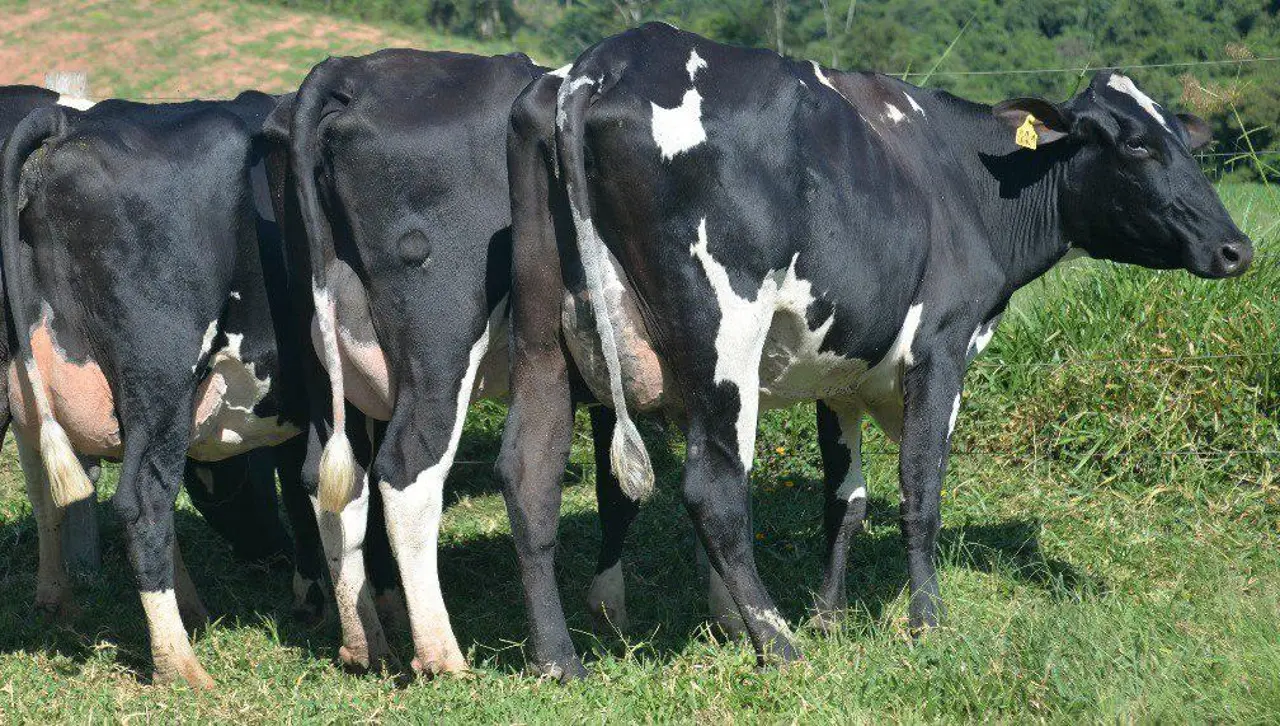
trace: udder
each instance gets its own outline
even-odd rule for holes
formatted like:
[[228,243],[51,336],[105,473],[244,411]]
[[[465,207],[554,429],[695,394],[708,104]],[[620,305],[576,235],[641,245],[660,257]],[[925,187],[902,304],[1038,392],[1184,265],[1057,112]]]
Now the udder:
[[219,461],[257,448],[281,444],[300,432],[296,427],[279,421],[275,416],[259,417],[254,410],[269,393],[271,384],[270,375],[259,376],[254,363],[246,363],[241,359],[240,350],[243,335],[227,334],[228,343],[211,358],[208,372],[197,388],[189,457],[202,461]]
[[[68,360],[66,352],[57,345],[46,314],[36,327],[31,339],[31,347],[54,416],[64,429],[77,453],[90,456],[119,458],[122,449],[120,426],[115,414],[113,395],[100,366],[90,358],[78,363]],[[29,394],[29,384],[17,361],[12,361],[8,371],[10,406],[17,429],[33,432],[38,426],[39,417],[34,400]]]
[[[604,293],[612,298],[610,308],[614,316],[613,327],[618,343],[621,373],[629,410],[633,412],[652,412],[668,406],[666,372],[656,352],[632,295],[614,275]],[[586,384],[599,401],[606,403],[611,401],[609,372],[602,351],[589,291],[576,294],[566,291],[562,309],[562,325],[567,346]]]

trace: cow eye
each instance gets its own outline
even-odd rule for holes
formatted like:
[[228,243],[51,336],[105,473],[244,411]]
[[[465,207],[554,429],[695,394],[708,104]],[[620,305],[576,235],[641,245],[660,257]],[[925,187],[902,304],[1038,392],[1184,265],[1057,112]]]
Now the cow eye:
[[1123,142],[1124,150],[1129,154],[1136,157],[1144,157],[1149,155],[1149,150],[1141,138],[1134,137],[1127,139]]

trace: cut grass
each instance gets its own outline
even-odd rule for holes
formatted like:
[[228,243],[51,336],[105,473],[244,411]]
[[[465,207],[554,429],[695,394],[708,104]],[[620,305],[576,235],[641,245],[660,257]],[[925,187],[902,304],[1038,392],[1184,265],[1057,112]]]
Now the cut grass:
[[[1098,263],[1072,265],[1027,290],[970,377],[945,490],[941,575],[949,610],[945,626],[913,644],[905,631],[905,564],[896,524],[896,450],[868,424],[866,467],[871,489],[870,531],[855,542],[849,586],[854,608],[833,638],[801,632],[805,663],[757,673],[748,647],[715,642],[703,624],[706,600],[693,563],[693,535],[677,496],[681,445],[676,435],[648,427],[660,488],[631,533],[625,567],[634,630],[625,637],[590,635],[582,597],[592,574],[597,535],[589,441],[581,420],[567,480],[559,564],[570,622],[594,672],[587,682],[562,687],[525,676],[527,626],[503,502],[489,466],[461,464],[450,481],[440,564],[455,628],[476,669],[475,677],[399,685],[391,678],[346,676],[331,662],[338,645],[335,622],[309,630],[290,621],[288,577],[239,566],[183,501],[178,528],[194,578],[219,621],[196,637],[197,653],[220,684],[213,694],[142,685],[149,657],[142,615],[122,552],[120,528],[107,516],[104,574],[76,588],[83,613],[67,628],[32,620],[36,535],[10,446],[0,475],[0,588],[0,703],[14,720],[193,718],[246,721],[387,719],[521,722],[650,721],[828,721],[1017,720],[1271,721],[1280,710],[1280,551],[1280,488],[1274,451],[1280,450],[1274,371],[1280,284],[1273,237],[1260,239],[1256,268],[1241,280],[1219,283]],[[810,405],[763,416],[754,483],[758,563],[789,620],[802,622],[819,575],[822,549],[820,470]],[[470,416],[459,459],[491,462],[497,451],[504,409],[482,402]],[[1251,233],[1259,234],[1278,211],[1252,187],[1223,187],[1223,194]],[[411,651],[406,633],[394,638],[402,657]]]

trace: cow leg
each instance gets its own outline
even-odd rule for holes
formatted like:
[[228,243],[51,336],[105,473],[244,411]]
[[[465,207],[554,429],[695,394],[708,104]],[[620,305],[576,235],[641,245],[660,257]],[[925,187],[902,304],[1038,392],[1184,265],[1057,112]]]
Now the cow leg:
[[824,632],[834,626],[843,610],[847,608],[846,577],[851,541],[862,529],[867,509],[867,490],[861,464],[861,429],[862,411],[855,407],[840,407],[838,411],[819,401],[817,405],[817,423],[819,444],[824,468],[825,494],[824,528],[826,535],[826,554],[823,583],[816,599],[816,613],[811,623]]
[[[362,672],[371,668],[380,669],[391,660],[390,651],[374,603],[371,588],[366,576],[363,548],[367,529],[370,492],[368,478],[364,471],[357,471],[357,493],[339,514],[327,512],[320,506],[314,483],[323,446],[312,426],[304,475],[310,480],[311,485],[307,487],[328,562],[344,642],[339,651],[339,659],[348,670]],[[348,430],[348,436],[355,436],[355,431]],[[358,462],[357,470],[365,463]]]
[[[404,631],[410,629],[407,606],[400,585],[397,563],[393,554],[387,529],[385,504],[380,490],[375,486],[370,493],[369,528],[367,532],[365,545],[367,574],[373,587],[375,606],[382,624]],[[381,443],[386,425],[371,418],[365,417],[367,440],[352,440],[352,447],[360,461],[372,461]],[[364,416],[352,407],[347,416]]]
[[61,531],[64,521],[65,509],[57,507],[53,502],[40,452],[28,442],[28,438],[15,427],[14,434],[28,495],[37,524],[39,555],[36,595],[34,605],[36,612],[62,618],[70,615],[71,603],[70,579],[65,566],[62,550],[63,540]]
[[[748,417],[750,425],[746,426],[737,416],[690,410],[687,444],[688,454],[683,483],[685,502],[714,571],[719,574],[739,613],[756,650],[759,662],[763,665],[768,654],[775,654],[786,662],[800,657],[788,627],[768,593],[757,571],[752,550],[751,521],[747,462],[743,460],[754,448],[755,416]],[[752,386],[738,390],[739,406],[756,409],[759,389]]]
[[709,613],[713,624],[722,631],[725,636],[731,639],[747,637],[747,630],[740,614],[723,580],[715,569],[711,566],[706,550],[699,538],[695,544],[695,552],[698,571],[707,583],[708,603]]
[[307,450],[307,438],[299,436],[274,448],[276,471],[280,481],[281,497],[293,533],[294,555],[293,594],[293,617],[307,624],[315,624],[323,620],[326,598],[323,583],[324,553],[316,518],[308,499],[302,476]]
[[468,667],[455,639],[440,587],[438,571],[438,535],[443,506],[443,489],[460,439],[472,391],[473,382],[489,342],[489,326],[480,313],[482,331],[470,340],[438,340],[435,348],[444,359],[427,366],[425,373],[411,366],[402,379],[399,395],[374,467],[385,503],[387,528],[395,558],[399,564],[415,646],[414,671],[423,674],[462,672]]
[[125,450],[119,486],[112,501],[125,526],[129,557],[134,569],[149,629],[156,682],[183,681],[194,687],[211,688],[214,684],[197,659],[184,627],[175,590],[177,569],[175,563],[174,504],[182,484],[190,427],[180,422],[183,418],[190,424],[190,402],[183,406],[172,406],[169,414],[147,428],[126,428]]
[[910,587],[909,623],[914,630],[936,626],[941,608],[935,564],[937,534],[940,529],[940,491],[949,452],[951,426],[959,406],[962,375],[961,355],[952,360],[933,355],[918,362],[904,377],[904,423],[900,454],[901,530],[906,544]]
[[180,546],[175,535],[172,545],[172,555],[175,567],[175,591],[176,599],[183,623],[189,629],[194,629],[209,622],[209,614],[192,580],[183,560]]
[[594,450],[597,503],[601,532],[601,543],[595,575],[587,595],[587,603],[597,629],[605,633],[613,629],[624,631],[629,627],[625,598],[625,585],[621,562],[622,551],[626,534],[639,511],[639,503],[625,496],[613,471],[609,452],[616,417],[612,410],[604,406],[593,406],[589,409]]

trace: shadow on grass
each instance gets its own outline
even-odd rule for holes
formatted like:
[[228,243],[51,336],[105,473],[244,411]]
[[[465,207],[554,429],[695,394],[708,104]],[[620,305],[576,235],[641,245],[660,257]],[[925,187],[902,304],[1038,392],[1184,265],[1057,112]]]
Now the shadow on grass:
[[[110,508],[102,505],[103,569],[94,579],[77,583],[74,596],[80,612],[67,624],[50,624],[32,615],[36,564],[36,532],[30,515],[0,525],[0,652],[34,651],[59,655],[79,665],[92,658],[102,642],[114,643],[117,660],[141,675],[151,673],[146,627],[124,550],[122,529]],[[659,477],[659,491],[643,510],[629,536],[625,559],[631,643],[643,642],[650,656],[664,661],[696,639],[706,615],[705,585],[694,563],[694,536],[678,494],[680,463],[660,441],[650,448]],[[505,530],[443,545],[439,557],[442,586],[460,644],[476,665],[519,671],[526,667],[527,623],[513,545]],[[188,567],[213,617],[222,619],[223,627],[260,628],[270,622],[283,645],[300,649],[309,657],[333,661],[341,640],[331,606],[325,623],[310,628],[292,619],[289,568],[268,568],[238,563],[228,546],[190,509],[177,512],[178,534]],[[805,479],[781,493],[753,492],[757,562],[762,575],[790,623],[801,623],[807,616],[813,592],[820,583],[824,543],[821,528],[822,482]],[[944,565],[1000,574],[1061,598],[1084,599],[1106,594],[1106,586],[1062,561],[1046,558],[1038,543],[1039,521],[1010,520],[994,523],[944,527],[940,544]],[[896,527],[897,503],[874,497],[868,504],[872,532],[855,539],[847,584],[852,606],[876,620],[901,593],[906,583],[905,554]],[[564,607],[581,653],[597,648],[620,654],[624,645],[614,636],[593,637],[583,598],[594,571],[600,533],[594,510],[569,513],[561,520],[558,562]],[[447,488],[450,503],[464,496],[500,496],[500,486],[490,466],[471,465],[456,468]],[[491,461],[499,448],[498,436],[485,432],[463,447],[459,459]],[[407,663],[412,647],[407,633],[389,633],[399,656]],[[565,480],[591,487],[581,468],[572,464]]]

